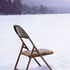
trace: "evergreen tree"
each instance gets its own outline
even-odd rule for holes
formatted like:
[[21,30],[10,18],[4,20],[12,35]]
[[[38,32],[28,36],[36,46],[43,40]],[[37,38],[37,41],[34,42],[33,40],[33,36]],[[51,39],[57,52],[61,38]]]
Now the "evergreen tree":
[[22,7],[21,0],[14,0],[13,3],[13,14],[21,14],[22,12]]
[[6,1],[4,0],[0,0],[0,13],[4,14],[5,13],[6,5]]
[[34,6],[33,5],[31,13],[33,14],[37,14],[38,12],[38,7]]
[[40,13],[43,14],[47,13],[47,11],[46,7],[45,7],[42,5],[40,5],[39,10]]
[[0,13],[3,14],[11,14],[12,8],[12,4],[11,0],[0,0]]
[[25,4],[23,4],[22,11],[23,14],[29,14],[31,10],[29,6]]
[[11,0],[7,0],[6,3],[6,9],[5,14],[12,14],[12,4]]

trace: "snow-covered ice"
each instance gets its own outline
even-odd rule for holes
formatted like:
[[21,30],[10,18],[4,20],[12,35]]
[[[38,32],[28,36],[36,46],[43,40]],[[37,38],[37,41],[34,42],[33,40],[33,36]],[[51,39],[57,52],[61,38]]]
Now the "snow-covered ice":
[[[54,54],[52,55],[46,56],[44,57],[52,68],[54,70],[70,70],[70,14],[54,14],[56,15],[52,14],[53,15],[48,14],[46,15],[16,15],[10,16],[12,15],[4,16],[5,15],[1,16],[0,17],[0,70],[13,70],[16,60],[18,56],[19,50],[20,52],[21,42],[15,32],[13,28],[13,25],[16,24],[22,26],[26,31],[29,35],[37,47],[38,48],[46,48],[54,51]],[[48,69],[40,58],[37,58],[40,62],[42,65],[42,67],[38,67],[36,63],[32,60],[30,66],[29,70],[46,70]],[[25,67],[27,63],[28,58],[24,56],[21,56],[21,58],[18,65],[18,69],[21,70],[25,70]]]

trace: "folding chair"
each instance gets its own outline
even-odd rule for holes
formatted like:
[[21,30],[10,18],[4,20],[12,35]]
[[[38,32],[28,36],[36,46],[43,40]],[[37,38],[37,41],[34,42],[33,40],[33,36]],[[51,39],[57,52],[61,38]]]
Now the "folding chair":
[[[35,57],[41,57],[42,59],[48,67],[50,70],[52,70],[52,69],[48,64],[43,57],[44,55],[48,55],[53,54],[53,51],[45,49],[37,49],[36,47],[29,36],[25,31],[26,30],[22,29],[19,25],[14,25],[14,29],[18,36],[22,42],[22,46],[17,60],[15,65],[14,70],[18,70],[17,67],[19,60],[21,55],[24,55],[29,57],[29,60],[27,65],[26,70],[28,70],[31,59],[32,57],[34,59],[39,66],[42,66],[40,64]],[[29,50],[29,49],[23,40],[24,38],[26,39],[30,39],[29,40],[31,43],[33,47],[32,50]],[[23,48],[27,50],[23,51]]]

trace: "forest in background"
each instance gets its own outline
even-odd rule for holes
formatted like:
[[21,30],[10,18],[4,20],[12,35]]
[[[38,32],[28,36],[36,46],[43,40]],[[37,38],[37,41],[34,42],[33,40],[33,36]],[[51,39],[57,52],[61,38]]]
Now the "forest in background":
[[14,1],[8,0],[0,0],[0,14],[3,15],[7,15],[12,14],[10,15],[17,14],[15,15],[28,14],[49,14],[62,13],[70,13],[70,9],[68,8],[59,8],[47,7],[42,5],[38,6],[29,6],[25,4],[23,4],[22,5],[21,0],[12,0]]
[[14,0],[13,2],[10,0],[0,0],[0,13],[1,15],[6,14],[4,15],[11,14],[41,14],[52,13],[52,11],[49,11],[48,8],[42,5],[38,6],[29,6],[25,4],[23,4],[22,5],[21,0]]
[[15,1],[7,0],[0,0],[0,14],[21,14],[21,6],[22,8],[21,0],[13,0]]

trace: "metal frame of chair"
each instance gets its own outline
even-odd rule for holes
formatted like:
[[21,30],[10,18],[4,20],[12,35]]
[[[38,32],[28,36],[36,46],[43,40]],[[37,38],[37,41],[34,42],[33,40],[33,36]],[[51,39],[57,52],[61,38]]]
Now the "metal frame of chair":
[[[26,70],[28,70],[31,59],[33,58],[40,67],[41,65],[37,60],[35,57],[41,57],[44,62],[48,67],[50,70],[52,70],[52,68],[51,68],[43,57],[43,55],[41,55],[39,51],[36,47],[34,43],[32,41],[28,34],[26,33],[24,29],[23,29],[18,25],[14,25],[14,29],[18,36],[22,42],[22,46],[21,47],[20,52],[15,65],[14,70],[17,70],[17,66],[21,55],[22,55],[23,49],[24,47],[28,52],[29,50],[29,49],[26,45],[22,38],[24,38],[29,39],[29,40],[33,46],[31,53],[31,55],[27,57],[29,57],[29,60],[27,65]],[[37,52],[38,55],[37,56],[33,56],[33,53],[34,51]],[[53,51],[51,51],[52,52],[45,55],[53,54]]]

